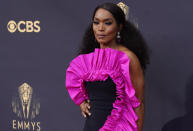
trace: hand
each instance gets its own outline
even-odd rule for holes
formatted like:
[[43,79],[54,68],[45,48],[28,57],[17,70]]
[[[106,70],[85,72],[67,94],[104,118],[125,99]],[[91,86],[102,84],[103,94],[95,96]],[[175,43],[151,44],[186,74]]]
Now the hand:
[[86,117],[86,114],[90,116],[91,114],[89,110],[90,108],[90,100],[86,100],[80,104],[80,108],[83,116]]

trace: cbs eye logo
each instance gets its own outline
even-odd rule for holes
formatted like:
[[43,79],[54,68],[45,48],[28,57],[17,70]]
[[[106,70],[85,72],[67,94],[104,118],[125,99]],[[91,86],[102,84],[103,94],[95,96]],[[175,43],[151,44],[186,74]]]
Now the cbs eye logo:
[[36,32],[36,33],[40,32],[40,25],[39,27],[40,21],[33,21],[35,22],[31,21],[19,21],[17,24],[14,20],[10,20],[7,25],[7,28],[10,33],[14,33],[17,29],[19,32]]

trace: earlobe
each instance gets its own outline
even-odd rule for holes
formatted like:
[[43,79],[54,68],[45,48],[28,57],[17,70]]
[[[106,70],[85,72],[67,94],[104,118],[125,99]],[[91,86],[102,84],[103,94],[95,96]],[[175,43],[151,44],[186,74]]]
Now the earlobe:
[[119,31],[121,32],[123,25],[121,23],[120,26]]

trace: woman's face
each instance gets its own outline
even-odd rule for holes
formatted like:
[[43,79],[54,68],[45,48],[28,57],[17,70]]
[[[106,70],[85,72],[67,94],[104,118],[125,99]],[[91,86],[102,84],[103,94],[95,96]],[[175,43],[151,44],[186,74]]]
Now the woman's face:
[[118,27],[115,19],[110,12],[104,9],[100,8],[96,11],[93,21],[93,29],[95,37],[98,42],[98,43],[103,44],[109,44],[114,41],[116,40],[116,35],[118,31]]

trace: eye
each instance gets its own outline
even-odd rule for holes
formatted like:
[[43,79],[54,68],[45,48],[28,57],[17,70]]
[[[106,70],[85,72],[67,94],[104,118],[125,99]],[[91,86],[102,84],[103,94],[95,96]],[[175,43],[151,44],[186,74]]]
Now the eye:
[[98,24],[98,22],[97,21],[93,21],[93,24]]
[[113,22],[107,22],[104,24],[109,25],[113,24],[111,23]]

